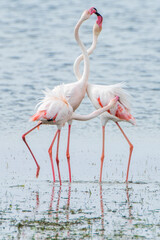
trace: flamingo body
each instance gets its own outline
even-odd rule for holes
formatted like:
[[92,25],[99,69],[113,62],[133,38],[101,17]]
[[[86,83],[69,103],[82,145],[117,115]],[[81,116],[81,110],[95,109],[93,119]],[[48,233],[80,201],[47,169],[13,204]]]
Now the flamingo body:
[[67,100],[64,91],[64,86],[62,85],[58,86],[54,89],[52,90],[46,89],[48,90],[44,91],[45,96],[43,100],[39,103],[39,107],[38,107],[37,111],[31,118],[32,121],[42,121],[42,122],[46,120],[51,121],[57,125],[59,129],[60,128],[63,127],[66,122],[71,118],[73,111],[73,109]]
[[130,110],[129,94],[122,88],[124,84],[122,83],[117,83],[119,84],[109,85],[110,86],[102,85],[98,85],[88,84],[87,91],[88,96],[90,99],[95,108],[98,109],[108,104],[110,100],[116,96],[119,96],[119,101],[117,101],[116,105],[107,112],[103,113],[100,118],[103,126],[110,120],[115,121],[113,122],[125,121],[129,122],[134,125],[135,124],[135,120],[133,116],[131,115]]
[[68,164],[69,172],[69,181],[71,182],[70,156],[69,151],[70,136],[71,124],[73,119],[84,121],[88,120],[96,116],[98,112],[90,114],[86,117],[80,116],[72,113],[78,108],[85,95],[89,73],[89,60],[87,52],[84,46],[79,37],[78,31],[82,23],[90,17],[93,13],[97,13],[97,10],[93,7],[88,10],[85,10],[82,14],[75,28],[74,34],[77,42],[81,49],[83,54],[84,64],[84,70],[81,78],[79,82],[72,83],[55,87],[53,90],[46,90],[44,99],[40,103],[36,113],[31,117],[31,121],[41,121],[38,125],[31,129],[29,131],[22,135],[22,138],[32,155],[34,159],[37,166],[37,171],[38,169],[37,175],[38,177],[40,167],[35,158],[27,142],[26,141],[25,136],[37,128],[42,124],[53,124],[57,125],[58,129],[54,137],[49,150],[48,150],[51,162],[53,175],[53,179],[55,182],[55,177],[53,164],[52,153],[52,148],[55,140],[58,135],[57,146],[56,160],[57,164],[60,183],[61,185],[61,180],[59,168],[59,160],[58,156],[60,135],[61,128],[64,126],[65,122],[69,123],[68,133],[67,152],[66,152]]
[[[87,94],[95,108],[99,109],[106,105],[114,96],[118,96],[119,98],[115,106],[105,112],[100,116],[101,120],[102,128],[102,152],[101,156],[100,179],[100,183],[102,179],[102,173],[104,157],[105,147],[105,127],[108,121],[110,120],[114,121],[122,133],[129,145],[130,149],[126,178],[126,182],[128,182],[129,169],[130,165],[131,157],[133,149],[133,146],[122,129],[118,123],[120,121],[126,121],[134,125],[136,124],[135,118],[131,115],[130,111],[129,94],[123,89],[123,85],[124,84],[120,83],[113,85],[108,86],[104,85],[97,85],[89,84],[88,82],[87,90]],[[93,28],[93,41],[91,46],[87,51],[88,55],[89,55],[93,52],[96,47],[98,37],[102,29],[102,25],[103,19],[101,15],[97,13],[96,14],[98,18]],[[81,74],[79,70],[79,66],[81,62],[83,59],[83,55],[81,55],[75,60],[74,67],[74,72],[78,81],[79,80],[81,79]]]

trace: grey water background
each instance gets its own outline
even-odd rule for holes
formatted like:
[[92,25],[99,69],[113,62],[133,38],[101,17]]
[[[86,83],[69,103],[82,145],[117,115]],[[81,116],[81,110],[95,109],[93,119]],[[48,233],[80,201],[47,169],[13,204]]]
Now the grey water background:
[[[159,0],[111,1],[70,1],[7,0],[0,2],[0,109],[1,113],[0,136],[1,180],[0,203],[0,221],[1,239],[84,239],[158,239],[160,235],[159,227],[160,223],[159,191],[160,183],[160,152],[159,148],[160,138],[160,47],[160,4]],[[45,87],[52,88],[59,84],[72,82],[76,81],[73,71],[73,64],[76,58],[81,52],[74,38],[74,28],[83,10],[88,9],[93,6],[103,15],[103,28],[98,40],[97,48],[90,57],[90,73],[89,82],[109,85],[121,82],[126,82],[126,88],[132,97],[132,112],[137,121],[137,126],[132,126],[126,123],[120,123],[134,147],[129,178],[130,182],[128,186],[124,185],[129,149],[128,145],[114,123],[108,123],[106,129],[106,146],[102,185],[98,184],[101,148],[101,129],[100,120],[97,118],[89,122],[74,122],[72,127],[70,151],[71,155],[72,177],[73,184],[68,185],[68,169],[65,155],[67,136],[67,124],[62,131],[60,150],[60,165],[63,184],[60,189],[58,181],[53,186],[50,163],[47,151],[52,140],[56,127],[49,126],[43,126],[28,136],[27,139],[33,150],[41,167],[39,178],[35,177],[36,170],[35,165],[20,136],[35,124],[28,121],[35,111],[35,107],[39,100],[43,96],[42,91]],[[97,16],[93,15],[81,26],[80,37],[88,49],[92,42],[92,28]],[[77,112],[83,115],[95,110],[86,96]]]

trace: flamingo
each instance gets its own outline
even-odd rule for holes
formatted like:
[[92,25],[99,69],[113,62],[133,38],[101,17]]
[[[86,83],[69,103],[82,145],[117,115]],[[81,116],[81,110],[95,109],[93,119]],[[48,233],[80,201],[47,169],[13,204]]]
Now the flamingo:
[[[63,85],[63,89],[66,100],[71,106],[74,112],[78,107],[83,99],[85,95],[89,73],[89,59],[86,51],[84,46],[79,37],[78,31],[82,23],[89,18],[92,14],[97,12],[96,8],[93,7],[88,10],[85,10],[81,16],[77,24],[76,25],[74,33],[75,37],[75,38],[81,49],[83,54],[84,54],[84,71],[82,76],[79,82],[76,82],[68,84]],[[72,121],[70,119],[68,122],[68,134],[67,149],[66,153],[67,157],[69,172],[69,180],[71,183],[71,177],[70,158],[69,150],[70,140],[70,134]],[[32,152],[30,151],[32,155],[37,166],[37,172],[36,176],[38,176],[40,168],[40,167],[34,156]],[[26,144],[28,148],[29,148],[28,144],[26,143],[25,136],[36,128],[37,127],[35,127],[22,136],[22,138]],[[60,86],[55,89],[53,89],[54,94],[57,95],[56,92],[61,92],[61,86]],[[51,160],[51,148],[49,148],[49,154]],[[55,182],[55,180],[54,173],[53,174],[53,178]],[[60,136],[60,134],[59,133],[58,136],[58,140]],[[53,117],[56,119],[56,116]]]
[[[120,126],[118,122],[123,121],[129,122],[130,123],[134,125],[136,124],[135,118],[131,115],[130,110],[129,95],[123,88],[124,84],[120,83],[108,86],[104,85],[96,85],[88,83],[87,88],[87,94],[93,105],[96,109],[98,109],[106,105],[110,100],[116,96],[119,96],[119,100],[116,104],[115,107],[110,110],[107,111],[100,116],[102,128],[102,150],[101,159],[100,174],[100,178],[99,180],[101,183],[102,179],[102,172],[104,159],[105,145],[105,127],[108,121],[110,120],[114,121],[122,133],[129,145],[130,149],[126,178],[126,182],[128,182],[129,169],[130,165],[131,157],[133,149],[133,145],[128,138],[123,130]],[[103,17],[98,13],[96,13],[98,18],[93,28],[93,41],[91,46],[87,51],[89,56],[92,52],[93,52],[96,47],[98,37],[102,29],[102,27]],[[80,63],[83,59],[83,55],[80,55],[76,60],[74,64],[74,72],[78,81],[81,77],[81,74],[79,70],[79,67]]]
[[[70,127],[73,120],[77,120],[84,121],[92,119],[113,106],[118,99],[118,97],[114,98],[105,108],[100,111],[100,109],[88,115],[84,116],[79,115],[74,113],[75,110],[79,105],[83,98],[85,93],[85,89],[87,86],[86,82],[88,78],[89,70],[89,60],[88,55],[85,48],[83,44],[79,38],[78,32],[79,28],[83,21],[87,20],[91,14],[97,12],[96,8],[91,8],[89,11],[85,10],[82,15],[75,28],[75,37],[77,41],[81,48],[84,55],[84,72],[79,82],[71,83],[73,84],[60,85],[56,87],[52,90],[47,90],[44,92],[45,96],[43,100],[39,104],[37,111],[31,118],[32,121],[41,121],[37,125],[27,132],[21,136],[29,150],[32,155],[37,166],[37,175],[38,177],[40,167],[25,138],[27,134],[31,132],[42,124],[57,125],[58,130],[56,132],[48,151],[50,157],[53,176],[53,180],[55,183],[55,176],[52,155],[52,148],[56,138],[58,135],[57,145],[56,160],[58,171],[59,180],[61,185],[61,179],[59,165],[59,145],[61,128],[65,125],[67,121],[69,124],[69,130],[67,150],[69,154],[69,147]],[[70,161],[68,161],[69,172],[70,180],[71,181]]]

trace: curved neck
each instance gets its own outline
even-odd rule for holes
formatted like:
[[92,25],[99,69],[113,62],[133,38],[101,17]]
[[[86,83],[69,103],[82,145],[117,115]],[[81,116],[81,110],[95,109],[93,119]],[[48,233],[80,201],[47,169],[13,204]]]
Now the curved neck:
[[[75,75],[78,81],[79,80],[80,80],[82,76],[80,72],[80,64],[83,59],[83,54],[82,54],[78,57],[77,58],[74,63],[74,67],[73,65]],[[92,53],[96,47],[98,36],[99,35],[95,35],[93,32],[93,41],[91,46],[87,51],[88,55],[92,54]]]
[[81,76],[80,81],[84,83],[84,84],[87,83],[89,75],[89,58],[86,50],[84,46],[79,37],[79,29],[84,20],[82,19],[80,19],[76,25],[74,33],[75,37],[75,38],[81,49],[83,54],[84,62],[84,69],[82,77]]
[[106,111],[107,111],[115,105],[117,101],[117,99],[114,101],[111,100],[108,105],[107,105],[104,107],[100,108],[97,110],[96,110],[93,112],[87,115],[83,115],[77,114],[73,112],[72,116],[70,120],[86,121],[90,120],[98,116]]

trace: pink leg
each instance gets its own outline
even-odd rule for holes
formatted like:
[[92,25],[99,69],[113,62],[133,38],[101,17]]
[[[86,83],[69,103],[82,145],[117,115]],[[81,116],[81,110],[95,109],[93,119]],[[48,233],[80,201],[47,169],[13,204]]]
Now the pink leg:
[[131,157],[133,149],[133,145],[132,144],[129,140],[120,126],[117,122],[116,123],[123,135],[127,141],[130,147],[130,151],[128,163],[127,172],[126,178],[126,182],[128,182],[128,178],[130,165]]
[[70,160],[69,145],[70,147],[70,136],[71,126],[69,123],[68,130],[68,135],[67,148],[66,154],[68,163],[69,175],[69,182],[71,182],[71,173]]
[[55,183],[55,176],[53,163],[52,152],[53,145],[57,136],[58,132],[58,130],[57,130],[54,137],[52,142],[48,150],[49,155],[50,157],[52,170],[53,176],[53,180]]
[[24,142],[28,148],[37,166],[37,170],[36,177],[38,177],[39,173],[40,167],[35,157],[28,144],[26,141],[25,136],[27,135],[34,130],[39,127],[42,123],[41,122],[39,123],[34,127],[24,134],[23,133],[22,138]]
[[100,175],[100,183],[102,180],[102,172],[104,159],[104,155],[105,141],[105,126],[102,126],[102,149],[101,162]]
[[60,131],[62,130],[58,130],[58,136],[57,143],[57,147],[56,160],[58,171],[59,178],[60,184],[61,186],[61,179],[59,165],[59,155],[58,157],[59,149],[59,145],[60,135]]

